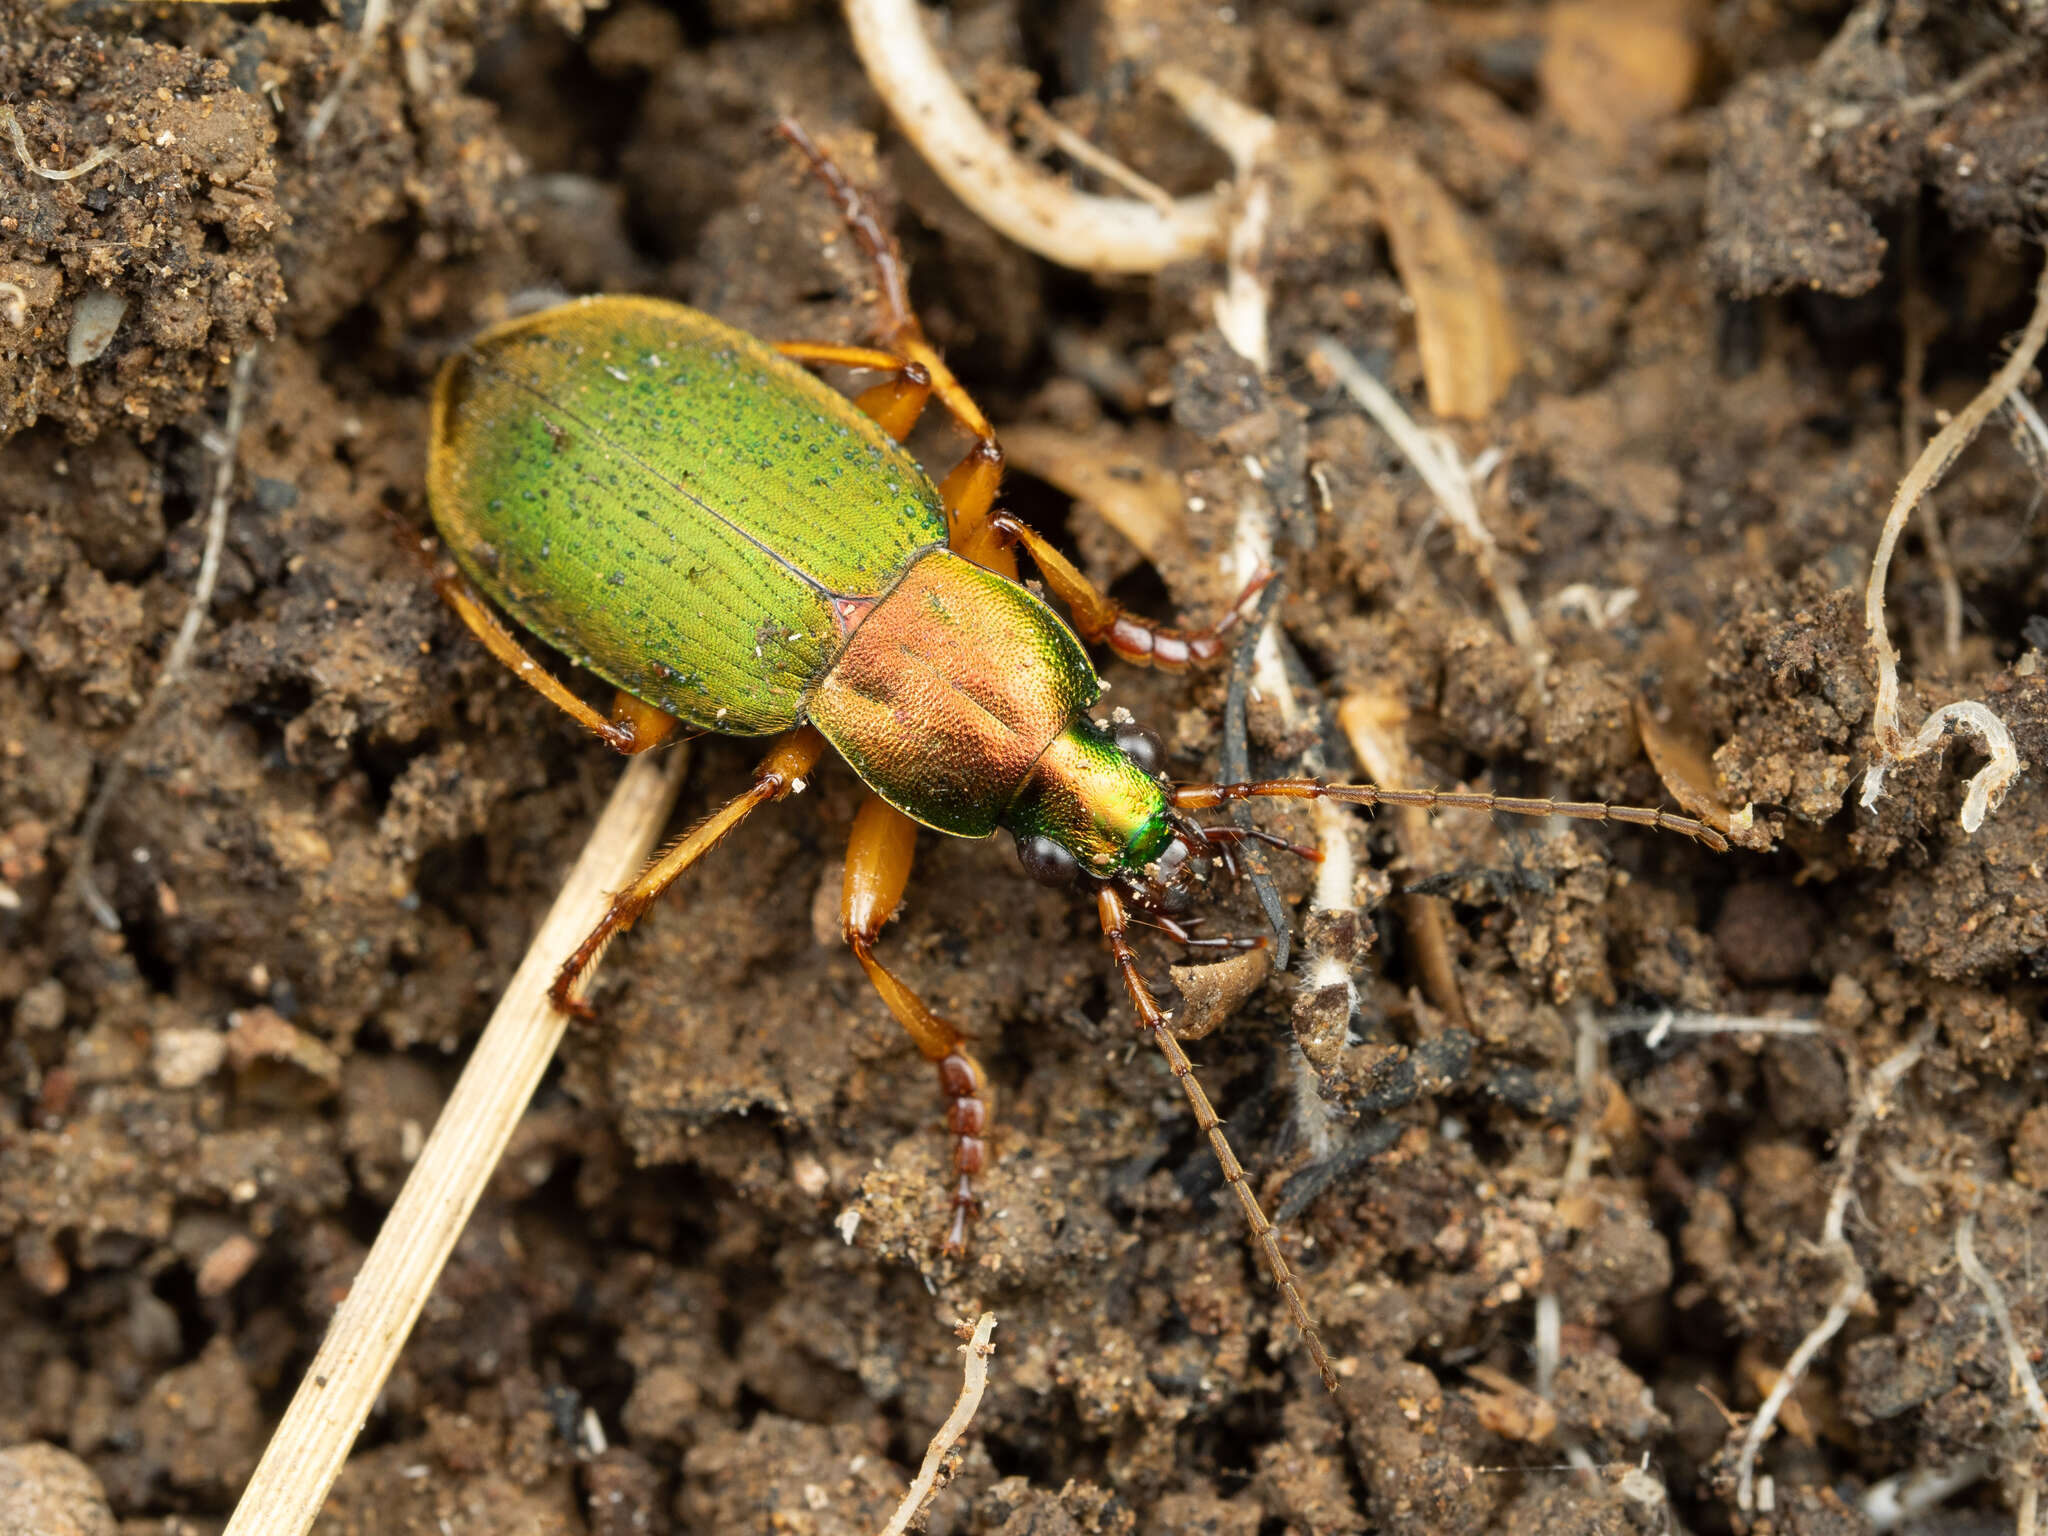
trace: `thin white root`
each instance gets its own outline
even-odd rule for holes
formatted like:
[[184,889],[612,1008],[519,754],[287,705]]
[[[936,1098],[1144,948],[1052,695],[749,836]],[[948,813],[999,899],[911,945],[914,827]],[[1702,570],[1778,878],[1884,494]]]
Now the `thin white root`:
[[129,753],[154,723],[188,667],[201,627],[209,611],[225,540],[239,442],[242,433],[257,348],[252,344],[237,357],[230,378],[223,429],[215,448],[216,464],[200,564],[191,598],[149,696],[109,760],[103,781],[79,826],[76,846],[66,883],[104,929],[116,933],[121,927],[119,916],[97,888],[90,869],[103,825],[124,785]]
[[1614,1014],[1607,1020],[1606,1027],[1610,1035],[1645,1029],[1645,1045],[1654,1050],[1673,1034],[1745,1034],[1787,1036],[1815,1035],[1825,1033],[1825,1027],[1816,1019],[1795,1017],[1779,1018],[1664,1009],[1652,1012]]
[[1263,374],[1271,367],[1268,325],[1269,296],[1261,268],[1273,203],[1272,183],[1266,175],[1251,173],[1243,190],[1239,216],[1233,221],[1227,242],[1225,287],[1214,298],[1212,316],[1228,344]]
[[376,43],[390,15],[390,0],[367,0],[354,42],[332,87],[316,108],[308,124],[304,141],[305,148],[310,151],[330,127],[363,62]]
[[1034,100],[1026,100],[1018,115],[1031,132],[1041,135],[1055,148],[1077,164],[1129,192],[1165,215],[1171,215],[1174,201],[1170,193],[1097,146]]
[[1467,542],[1478,573],[1494,595],[1508,633],[1516,645],[1540,665],[1547,655],[1532,615],[1512,577],[1499,567],[1497,545],[1479,513],[1473,475],[1449,441],[1420,427],[1391,392],[1334,338],[1322,337],[1315,342],[1310,354],[1335,376],[1355,402],[1386,432],[1431,490],[1441,508]]
[[2021,1395],[2043,1428],[2048,1430],[2048,1400],[2035,1374],[2026,1346],[2020,1338],[2003,1291],[1996,1279],[1978,1257],[1974,1247],[1974,1231],[1977,1213],[1974,1208],[1964,1213],[1957,1226],[1955,1249],[1958,1265],[1966,1276],[1977,1286],[1999,1330],[2008,1355],[2010,1387]]
[[2005,403],[2013,415],[2020,432],[2022,451],[2038,478],[2048,483],[2048,424],[2037,409],[2025,395],[2016,391]]
[[510,981],[243,1494],[223,1536],[301,1536],[311,1527],[447,1259],[555,1052],[567,1021],[549,1002],[548,991],[562,960],[605,913],[612,892],[638,874],[672,808],[688,752],[642,754],[630,761],[597,825]]
[[1920,1060],[1936,1028],[1931,1020],[1920,1027],[1903,1047],[1874,1069],[1859,1104],[1838,1145],[1836,1160],[1838,1172],[1824,1219],[1819,1248],[1834,1257],[1843,1275],[1823,1319],[1798,1345],[1748,1427],[1737,1460],[1737,1506],[1745,1512],[1755,1509],[1755,1462],[1780,1413],[1821,1349],[1839,1332],[1866,1291],[1867,1279],[1844,1234],[1846,1215],[1853,1196],[1857,1159],[1864,1134],[1886,1111],[1897,1083]]
[[1180,106],[1185,115],[1230,157],[1240,177],[1250,175],[1268,159],[1278,134],[1275,119],[1241,103],[1208,80],[1176,65],[1159,69],[1154,80]]
[[915,0],[844,0],[848,27],[867,76],[896,122],[949,189],[985,222],[1018,244],[1064,266],[1100,273],[1149,273],[1214,250],[1225,237],[1226,200],[1212,194],[1176,199],[1167,213],[1139,200],[1082,193],[1037,167],[1026,164],[992,132],[951,77],[925,31]]
[[2029,1483],[2022,1488],[2016,1520],[2016,1536],[2037,1536],[2040,1494],[2037,1485]]
[[114,145],[106,145],[96,150],[77,166],[64,170],[45,168],[33,155],[22,127],[12,107],[0,105],[0,122],[4,122],[17,156],[27,170],[37,177],[53,181],[69,181],[82,176],[113,157],[118,152]]
[[[1272,567],[1273,557],[1270,508],[1264,497],[1253,491],[1241,504],[1232,546],[1222,560],[1226,580],[1241,587]],[[1283,731],[1292,733],[1304,719],[1301,705],[1294,693],[1280,648],[1275,621],[1270,615],[1256,642],[1250,688],[1256,698],[1271,701],[1279,712]]]
[[1533,1338],[1536,1393],[1547,1402],[1550,1398],[1561,1361],[1562,1331],[1561,1302],[1556,1292],[1545,1290],[1536,1296],[1533,1309]]
[[1601,1115],[1601,1061],[1607,1034],[1594,1019],[1590,1004],[1581,998],[1574,1005],[1574,1075],[1580,1099],[1573,1140],[1561,1181],[1560,1194],[1566,1194],[1585,1184],[1601,1151],[1597,1128]]
[[983,1312],[979,1318],[969,1341],[961,1347],[965,1358],[963,1387],[949,1416],[932,1438],[918,1473],[889,1522],[882,1529],[878,1536],[903,1536],[935,1490],[935,1484],[946,1458],[967,1428],[977,1410],[986,1386],[989,1358],[994,1351],[990,1338],[997,1321],[993,1312]]
[[1878,678],[1872,728],[1875,750],[1864,780],[1860,804],[1870,810],[1882,793],[1885,774],[1891,766],[1937,748],[1951,723],[1978,733],[1991,760],[1970,781],[1960,819],[1967,833],[1976,831],[2018,772],[2019,761],[2009,733],[1986,706],[1968,700],[1936,711],[1909,742],[1898,724],[1899,683],[1896,654],[1889,637],[1884,610],[1884,586],[1896,544],[1914,508],[1936,484],[1993,413],[2016,392],[2048,339],[2048,260],[2037,283],[2035,307],[2016,348],[1986,386],[1927,445],[1900,484],[1880,534],[1866,591],[1866,624],[1876,659]]

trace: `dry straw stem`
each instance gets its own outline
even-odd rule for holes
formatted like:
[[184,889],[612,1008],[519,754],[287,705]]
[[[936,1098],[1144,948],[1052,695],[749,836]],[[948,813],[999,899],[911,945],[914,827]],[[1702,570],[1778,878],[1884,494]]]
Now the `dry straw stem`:
[[1542,641],[1530,611],[1512,577],[1498,567],[1498,547],[1479,514],[1472,476],[1453,446],[1440,435],[1424,431],[1389,390],[1334,338],[1322,337],[1311,348],[1311,358],[1330,371],[1356,403],[1385,431],[1430,489],[1444,513],[1467,542],[1479,574],[1494,595],[1510,637],[1521,650],[1540,663],[1546,657]]
[[990,1339],[997,1320],[992,1312],[983,1312],[979,1318],[969,1340],[961,1347],[965,1358],[963,1386],[951,1413],[931,1440],[919,1472],[910,1485],[902,1502],[878,1536],[903,1536],[935,1491],[936,1481],[946,1458],[967,1428],[977,1410],[986,1387],[989,1357],[994,1353]]
[[1895,1086],[1920,1059],[1935,1032],[1932,1020],[1918,1028],[1906,1044],[1874,1069],[1857,1108],[1838,1145],[1836,1161],[1839,1170],[1823,1222],[1819,1249],[1834,1256],[1842,1277],[1824,1317],[1796,1348],[1747,1429],[1737,1460],[1737,1504],[1744,1512],[1754,1509],[1754,1464],[1780,1413],[1820,1350],[1837,1334],[1866,1290],[1866,1277],[1843,1233],[1846,1215],[1852,1199],[1860,1143],[1870,1126],[1887,1111]]
[[149,697],[108,761],[102,784],[80,824],[66,885],[109,932],[121,929],[119,916],[98,890],[90,874],[94,852],[106,818],[123,787],[130,750],[154,724],[188,666],[217,582],[227,525],[239,441],[243,428],[257,349],[253,345],[238,355],[231,374],[223,426],[216,448],[216,464],[200,564],[192,595]]
[[951,191],[989,225],[1017,243],[1061,265],[1100,273],[1148,273],[1208,252],[1223,241],[1226,203],[1214,194],[1177,199],[1166,212],[1145,201],[1081,193],[1049,173],[1023,162],[984,122],[952,78],[924,29],[915,0],[844,0],[848,28],[868,78],[896,122]]
[[301,1536],[313,1523],[427,1298],[559,1043],[566,1020],[548,1004],[547,991],[564,956],[593,928],[609,903],[609,892],[626,884],[641,868],[673,805],[688,753],[679,750],[636,757],[629,766],[495,1010],[226,1528],[225,1536]]
[[1996,1323],[2008,1355],[2010,1375],[2009,1385],[2022,1396],[2042,1427],[2048,1430],[2048,1400],[2035,1374],[2028,1350],[2020,1337],[2002,1288],[1974,1251],[1974,1234],[1977,1212],[1974,1207],[1965,1212],[1958,1224],[1955,1245],[1958,1266],[1979,1290]]
[[2037,282],[2035,307],[2018,345],[1987,386],[1931,440],[1901,482],[1877,543],[1866,593],[1866,623],[1876,656],[1878,683],[1873,719],[1874,756],[1865,776],[1860,804],[1871,810],[1882,792],[1884,776],[1891,766],[1939,748],[1951,725],[1977,734],[1990,760],[1969,781],[1960,818],[1965,831],[1974,833],[2019,771],[2020,761],[2008,729],[1986,705],[1972,700],[1953,703],[1931,712],[1911,741],[1905,739],[1898,722],[1899,685],[1896,653],[1889,638],[1884,611],[1884,586],[1895,546],[1915,506],[1933,488],[1990,417],[2018,389],[2048,338],[2048,259]]

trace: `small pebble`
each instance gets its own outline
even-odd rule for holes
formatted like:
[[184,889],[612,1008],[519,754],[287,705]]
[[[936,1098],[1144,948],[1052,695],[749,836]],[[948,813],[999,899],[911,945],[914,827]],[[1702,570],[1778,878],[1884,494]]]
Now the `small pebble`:
[[155,1036],[153,1046],[153,1068],[157,1082],[165,1089],[183,1089],[195,1087],[219,1071],[226,1056],[226,1039],[220,1032],[206,1027],[165,1028]]
[[94,289],[80,296],[75,305],[66,344],[67,361],[74,369],[99,358],[107,349],[118,331],[128,306],[126,298],[107,289]]
[[45,1442],[28,1442],[0,1451],[0,1536],[115,1536],[117,1526],[100,1482],[88,1465],[70,1452]]

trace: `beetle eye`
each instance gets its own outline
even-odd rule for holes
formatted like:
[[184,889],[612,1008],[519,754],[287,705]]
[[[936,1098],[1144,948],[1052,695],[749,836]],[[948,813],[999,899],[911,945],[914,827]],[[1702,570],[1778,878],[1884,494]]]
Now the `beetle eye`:
[[1164,770],[1166,755],[1162,740],[1156,733],[1144,726],[1134,723],[1124,723],[1113,727],[1112,738],[1114,745],[1149,776],[1155,776]]
[[1049,837],[1039,835],[1017,839],[1016,846],[1020,863],[1028,876],[1038,883],[1052,888],[1068,888],[1076,883],[1080,874],[1080,864],[1071,852]]

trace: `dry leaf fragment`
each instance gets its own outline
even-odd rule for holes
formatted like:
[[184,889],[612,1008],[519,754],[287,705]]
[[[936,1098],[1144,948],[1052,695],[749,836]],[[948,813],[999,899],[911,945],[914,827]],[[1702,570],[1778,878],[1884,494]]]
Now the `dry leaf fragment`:
[[1177,478],[1159,467],[1163,458],[1154,445],[1131,435],[1082,435],[1049,425],[1018,425],[1003,429],[1001,441],[1008,466],[1042,480],[1094,509],[1151,563],[1179,535],[1185,495]]
[[1687,0],[1558,0],[1547,12],[1539,78],[1548,105],[1569,128],[1618,159],[1643,142],[1645,131],[1683,111],[1692,99],[1701,71],[1701,45],[1689,24]]
[[1192,965],[1174,965],[1169,968],[1170,977],[1184,999],[1173,1020],[1173,1033],[1184,1041],[1203,1038],[1232,1016],[1267,978],[1271,970],[1271,953],[1262,948],[1234,954],[1221,961]]
[[1479,232],[1454,200],[1412,156],[1393,153],[1362,155],[1356,163],[1379,204],[1380,215],[1402,282],[1416,309],[1417,337],[1431,411],[1442,419],[1479,420],[1489,416],[1521,365],[1522,353],[1506,299],[1504,275]]
[[1557,1427],[1557,1410],[1536,1392],[1497,1369],[1483,1365],[1468,1366],[1466,1374],[1484,1390],[1466,1392],[1481,1426],[1506,1439],[1535,1443],[1547,1440]]

